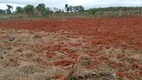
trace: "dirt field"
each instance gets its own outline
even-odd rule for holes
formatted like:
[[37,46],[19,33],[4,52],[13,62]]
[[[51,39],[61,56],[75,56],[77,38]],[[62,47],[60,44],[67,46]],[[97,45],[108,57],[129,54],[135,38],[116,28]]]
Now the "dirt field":
[[28,20],[0,20],[0,80],[142,80],[142,18],[138,18],[109,18],[87,19],[88,18],[80,19],[50,19]]

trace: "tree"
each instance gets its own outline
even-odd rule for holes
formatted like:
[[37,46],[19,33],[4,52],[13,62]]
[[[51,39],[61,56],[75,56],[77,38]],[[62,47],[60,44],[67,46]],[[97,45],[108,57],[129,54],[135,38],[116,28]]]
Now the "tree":
[[50,7],[47,7],[45,11],[46,16],[49,15],[51,15],[53,13],[53,9],[52,11]]
[[43,14],[44,17],[50,14],[48,8],[45,8],[45,10]]
[[0,14],[5,14],[5,11],[1,9],[0,10]]
[[11,14],[11,9],[14,7],[12,6],[7,4],[7,9],[8,7],[7,12],[7,14]]
[[46,4],[43,3],[39,4],[36,8],[36,9],[40,14],[41,16],[45,16],[45,12],[46,10],[45,5]]
[[89,9],[89,14],[94,15],[96,15],[94,14],[98,11],[95,9]]
[[32,16],[30,15],[34,14],[34,6],[32,5],[26,5],[24,8],[25,13],[29,15],[27,16]]
[[69,11],[72,12],[73,12],[73,8],[75,8],[73,6],[69,6]]
[[80,6],[77,6],[78,10],[78,12],[84,11],[84,7],[82,5],[78,5]]
[[59,9],[55,7],[53,8],[55,13],[56,12],[59,10]]
[[69,8],[68,4],[65,4],[65,9],[67,12],[68,13],[69,12]]
[[77,5],[79,6],[69,6],[68,8],[70,12],[79,12],[84,11],[84,7],[81,5]]
[[18,6],[17,8],[16,6],[16,13],[24,13],[24,9],[22,7]]

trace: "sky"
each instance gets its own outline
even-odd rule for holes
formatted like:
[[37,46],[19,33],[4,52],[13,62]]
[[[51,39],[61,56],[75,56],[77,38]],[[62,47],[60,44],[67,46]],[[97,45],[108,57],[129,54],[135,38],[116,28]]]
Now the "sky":
[[23,7],[28,4],[32,4],[32,5],[36,6],[40,3],[44,3],[46,6],[47,7],[56,7],[62,9],[64,9],[64,5],[67,4],[75,6],[76,5],[82,5],[86,8],[85,9],[97,7],[106,7],[121,6],[142,6],[142,0],[0,0],[0,9],[5,9],[7,8],[6,4],[8,4],[12,5],[15,10],[16,6],[20,6]]

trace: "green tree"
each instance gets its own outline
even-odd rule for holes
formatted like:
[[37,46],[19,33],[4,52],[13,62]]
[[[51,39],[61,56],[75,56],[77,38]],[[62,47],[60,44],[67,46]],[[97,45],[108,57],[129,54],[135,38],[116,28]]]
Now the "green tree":
[[32,5],[27,5],[24,7],[24,11],[27,15],[28,14],[29,17],[34,14],[34,6]]
[[43,3],[39,4],[36,8],[37,11],[39,12],[41,16],[45,16],[46,10],[45,5],[46,4]]
[[68,4],[65,4],[65,9],[67,12],[68,13],[69,12],[69,8]]
[[84,7],[81,5],[77,5],[79,6],[73,6],[73,11],[75,12],[79,12],[84,11]]
[[78,13],[79,12],[84,11],[84,7],[81,5],[77,6]]
[[53,9],[52,11],[48,6],[45,10],[45,16],[51,15],[53,13]]
[[0,14],[5,14],[5,11],[1,9],[0,10]]
[[90,9],[89,12],[89,14],[94,15],[96,15],[94,14],[98,11],[95,9]]
[[13,7],[14,6],[8,5],[7,6],[7,14],[11,14],[11,10]]
[[22,7],[18,6],[16,8],[16,13],[24,13],[24,9]]
[[73,8],[75,8],[73,6],[69,6],[69,11],[72,12],[73,12]]

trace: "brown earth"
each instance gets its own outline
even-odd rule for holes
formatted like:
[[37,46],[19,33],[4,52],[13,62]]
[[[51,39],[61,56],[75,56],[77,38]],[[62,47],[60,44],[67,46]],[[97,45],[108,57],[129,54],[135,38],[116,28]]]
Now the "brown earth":
[[142,36],[142,18],[133,17],[135,18],[112,18],[84,19],[53,19],[25,20],[0,20],[0,80],[73,80],[119,80],[120,78],[126,80],[141,80],[142,78]]

